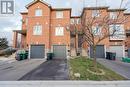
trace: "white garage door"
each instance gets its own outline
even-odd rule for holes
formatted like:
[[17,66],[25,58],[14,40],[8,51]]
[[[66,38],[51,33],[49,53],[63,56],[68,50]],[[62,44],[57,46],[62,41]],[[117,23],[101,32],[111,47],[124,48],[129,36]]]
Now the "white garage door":
[[115,52],[116,54],[116,58],[121,59],[123,56],[124,58],[124,46],[110,46],[110,50],[109,48],[110,52]]

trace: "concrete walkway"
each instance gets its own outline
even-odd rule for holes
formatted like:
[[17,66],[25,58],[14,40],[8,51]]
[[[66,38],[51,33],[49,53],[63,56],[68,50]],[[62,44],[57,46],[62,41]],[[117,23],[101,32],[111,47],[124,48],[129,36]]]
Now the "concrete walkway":
[[26,75],[21,78],[20,80],[68,80],[69,78],[69,74],[67,64],[67,60],[62,60],[64,59],[60,60],[54,60],[48,61],[42,64],[37,68],[34,70],[30,72]]
[[121,75],[130,80],[130,63],[126,63],[119,61],[115,61],[103,59],[98,59],[97,61],[101,64],[108,68]]
[[130,87],[130,81],[28,81],[22,82],[24,81],[21,81],[17,82],[0,82],[0,87]]

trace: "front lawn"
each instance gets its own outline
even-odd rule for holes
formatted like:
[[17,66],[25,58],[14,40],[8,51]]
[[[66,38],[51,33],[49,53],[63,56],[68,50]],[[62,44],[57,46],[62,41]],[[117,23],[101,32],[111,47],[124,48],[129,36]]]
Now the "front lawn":
[[[88,69],[92,66],[93,61],[92,63],[92,59],[87,58],[83,57],[76,57],[78,58],[70,59],[69,61],[69,65],[70,71],[69,69],[70,73],[70,80],[89,80],[102,81],[106,81],[121,80],[127,80],[125,78],[108,69],[106,68],[102,65],[98,63],[97,65],[98,67],[99,68],[103,70],[105,74],[103,75],[96,75],[89,72],[88,73]],[[75,74],[78,73],[80,74],[80,77],[76,77]]]

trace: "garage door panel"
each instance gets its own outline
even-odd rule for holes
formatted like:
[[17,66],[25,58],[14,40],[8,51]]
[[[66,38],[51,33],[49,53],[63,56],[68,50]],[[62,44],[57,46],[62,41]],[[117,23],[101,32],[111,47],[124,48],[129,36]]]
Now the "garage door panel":
[[124,53],[124,47],[122,46],[110,46],[110,52],[112,52],[116,53],[116,57],[118,58],[122,58]]
[[56,45],[57,46],[53,46],[54,58],[57,59],[62,59],[66,58],[66,46],[62,46]]
[[[105,58],[105,52],[104,45],[97,45],[96,48],[96,58]],[[94,48],[90,47],[90,57],[93,58],[93,49]]]
[[31,48],[31,58],[44,58],[45,56],[45,46],[43,45],[32,45]]

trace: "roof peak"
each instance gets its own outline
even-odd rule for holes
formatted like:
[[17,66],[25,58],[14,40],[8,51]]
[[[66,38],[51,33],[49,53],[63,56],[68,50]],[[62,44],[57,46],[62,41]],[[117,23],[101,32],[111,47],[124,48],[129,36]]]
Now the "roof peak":
[[26,8],[30,8],[29,7],[37,2],[41,2],[49,7],[50,7],[52,6],[43,0],[35,0],[33,1],[27,5],[26,4]]

